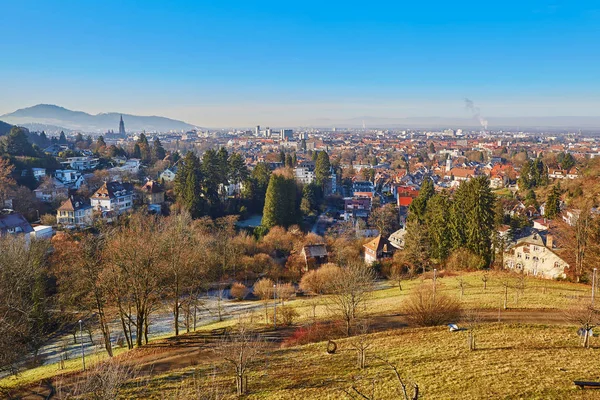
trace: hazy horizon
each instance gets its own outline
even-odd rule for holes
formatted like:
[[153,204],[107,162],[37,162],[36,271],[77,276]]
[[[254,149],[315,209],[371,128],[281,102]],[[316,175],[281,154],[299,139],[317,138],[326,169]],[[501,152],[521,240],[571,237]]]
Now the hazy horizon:
[[581,4],[509,1],[498,5],[470,2],[459,4],[374,4],[356,9],[344,2],[288,4],[277,2],[215,4],[146,2],[141,7],[130,1],[95,4],[68,2],[54,4],[38,1],[5,3],[0,20],[6,33],[0,49],[7,62],[0,64],[0,84],[4,90],[0,102],[0,115],[42,103],[55,105],[92,114],[111,112],[168,117],[204,127],[299,126],[320,119],[435,117],[450,118],[474,118],[473,112],[465,107],[465,98],[473,99],[483,118],[573,116],[600,117],[600,81],[597,77],[600,53],[592,51],[600,38],[600,10]]

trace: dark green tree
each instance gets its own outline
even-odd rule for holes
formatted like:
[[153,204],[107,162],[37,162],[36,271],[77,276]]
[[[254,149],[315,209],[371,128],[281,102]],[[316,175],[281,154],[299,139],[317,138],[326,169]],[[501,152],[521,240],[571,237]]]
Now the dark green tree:
[[29,141],[27,137],[27,132],[25,129],[18,127],[13,127],[5,138],[4,141],[4,151],[10,155],[15,156],[35,156],[36,153],[33,147]]
[[204,214],[204,199],[202,195],[202,174],[200,161],[196,155],[190,151],[179,164],[174,183],[174,190],[179,204],[191,214],[193,218],[198,218]]
[[552,189],[547,199],[544,210],[544,216],[549,219],[553,219],[560,214],[560,204],[561,190],[559,186],[555,184]]
[[431,197],[427,203],[425,219],[428,228],[430,247],[430,257],[440,263],[444,263],[449,255],[452,248],[452,236],[450,228],[450,217],[451,201],[446,193],[440,193]]
[[427,204],[429,200],[435,193],[434,185],[432,179],[428,177],[423,180],[418,196],[412,201],[409,207],[409,212],[408,217],[411,221],[415,221],[420,224],[423,224],[425,221],[425,216],[426,212]]
[[59,140],[59,144],[67,144],[68,142],[65,134],[64,131],[61,131],[60,133]]
[[152,152],[152,157],[151,157],[153,162],[159,161],[164,159],[166,155],[166,152],[160,141],[159,137],[155,137],[153,141]]
[[219,186],[227,176],[223,177],[221,174],[221,170],[217,153],[212,149],[208,149],[203,156],[202,161],[203,189],[204,196],[208,207],[208,212],[211,217],[216,217],[221,214],[219,191]]
[[293,178],[276,173],[271,175],[266,193],[265,202],[263,213],[262,225],[268,228],[275,226],[280,226],[287,227],[298,222],[298,208],[296,204],[296,186]]
[[331,165],[328,154],[324,151],[319,151],[317,157],[315,164],[315,176],[316,182],[324,192],[325,186],[327,182],[331,176]]

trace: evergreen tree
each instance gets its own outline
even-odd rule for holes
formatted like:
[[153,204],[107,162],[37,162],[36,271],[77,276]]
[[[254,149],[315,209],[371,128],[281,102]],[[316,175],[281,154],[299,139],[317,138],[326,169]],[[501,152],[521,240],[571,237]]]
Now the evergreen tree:
[[25,129],[18,127],[13,127],[10,131],[6,137],[4,141],[4,151],[10,155],[15,156],[35,156],[36,152],[27,137],[27,132]]
[[228,161],[229,165],[229,179],[231,183],[235,184],[239,184],[247,180],[249,176],[249,172],[244,159],[242,155],[238,153],[232,153],[230,156]]
[[423,271],[427,270],[430,263],[429,255],[430,251],[430,247],[429,236],[426,225],[417,223],[416,221],[408,221],[406,228],[406,233],[404,237],[404,250],[407,261],[412,265],[414,269]]
[[152,158],[153,162],[159,161],[164,159],[166,155],[166,152],[160,141],[161,140],[157,137],[156,137],[153,142],[152,151]]
[[48,145],[49,141],[45,132],[46,131],[42,131],[40,134],[40,146],[42,146],[43,147]]
[[561,191],[559,186],[555,185],[548,196],[545,207],[544,212],[544,216],[549,219],[555,218],[560,212],[560,201]]
[[223,185],[228,185],[229,182],[228,179],[230,175],[229,160],[229,155],[225,147],[221,147],[217,153],[217,159],[218,163],[217,166],[220,179],[219,183]]
[[141,159],[141,149],[139,143],[135,143],[134,146],[133,151],[131,155],[131,157],[137,159]]
[[67,144],[68,142],[65,134],[64,131],[61,131],[60,133],[59,140],[59,144]]
[[425,219],[428,230],[430,246],[430,257],[441,263],[445,262],[450,253],[452,246],[452,237],[450,229],[450,215],[448,211],[451,209],[451,201],[446,193],[441,193],[431,197],[427,203]]
[[99,150],[104,147],[106,147],[106,142],[104,140],[103,136],[99,136],[97,139],[96,144],[98,150]]
[[280,226],[287,227],[297,222],[298,218],[298,209],[296,205],[296,187],[294,179],[286,177],[282,174],[272,174],[270,178],[268,187],[266,192],[265,205],[263,211],[262,225],[268,228],[275,226]]
[[75,142],[77,143],[85,141],[84,140],[84,139],[81,133],[77,133],[75,138]]
[[287,154],[285,160],[285,167],[290,168],[294,167],[293,166],[292,156],[289,154]]
[[408,217],[411,221],[415,221],[420,224],[423,224],[425,220],[425,215],[428,201],[435,193],[434,185],[432,179],[428,177],[424,179],[420,189],[419,194],[412,202],[409,207],[409,213]]
[[279,158],[279,162],[280,162],[285,165],[285,153],[282,149],[280,152]]
[[316,183],[320,186],[323,191],[325,191],[325,186],[327,182],[331,176],[331,165],[328,154],[324,151],[319,151],[317,157],[315,164],[315,175]]
[[219,184],[223,182],[224,177],[221,174],[219,163],[219,159],[216,152],[211,148],[204,153],[202,160],[203,191],[207,204],[208,212],[211,217],[215,217],[221,213],[219,193]]
[[271,172],[267,164],[259,161],[252,171],[249,177],[245,180],[242,196],[247,202],[249,209],[254,212],[262,212],[265,202],[265,198],[266,192],[270,179]]
[[294,168],[297,164],[297,159],[296,152],[294,152],[292,158],[292,165]]
[[306,215],[310,214],[317,209],[318,205],[319,195],[320,188],[312,182],[311,184],[305,185],[302,190],[301,211]]
[[179,164],[174,183],[174,189],[177,196],[177,201],[195,218],[202,216],[204,212],[204,201],[202,195],[202,176],[200,160],[193,152],[188,152],[184,158]]
[[152,151],[146,136],[144,133],[141,133],[139,138],[136,143],[139,147],[140,151],[140,158],[143,162],[148,163],[151,161],[152,155]]
[[495,230],[494,217],[495,201],[495,196],[492,192],[489,183],[489,178],[486,176],[480,176],[460,185],[465,187],[464,195],[458,199],[457,206],[463,210],[465,223],[464,230],[464,246],[474,253],[482,257],[485,263],[482,267],[488,266],[493,259],[492,246],[492,237]]

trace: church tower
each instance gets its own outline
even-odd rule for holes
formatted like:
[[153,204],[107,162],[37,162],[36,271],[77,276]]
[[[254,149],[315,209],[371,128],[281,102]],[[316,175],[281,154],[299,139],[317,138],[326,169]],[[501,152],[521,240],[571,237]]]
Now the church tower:
[[122,119],[122,114],[120,118],[119,129],[119,135],[123,137],[127,136],[126,135],[123,118]]

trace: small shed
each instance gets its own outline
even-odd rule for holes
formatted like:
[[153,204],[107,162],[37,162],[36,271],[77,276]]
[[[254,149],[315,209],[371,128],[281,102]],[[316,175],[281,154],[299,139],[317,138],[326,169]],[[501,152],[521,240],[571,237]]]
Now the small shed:
[[308,271],[311,267],[315,267],[327,263],[328,259],[328,253],[325,244],[315,244],[311,245],[307,245],[303,247],[301,254],[304,258],[306,266],[304,271]]

